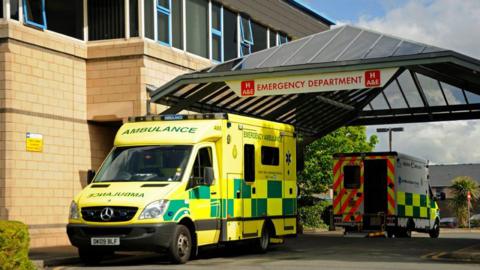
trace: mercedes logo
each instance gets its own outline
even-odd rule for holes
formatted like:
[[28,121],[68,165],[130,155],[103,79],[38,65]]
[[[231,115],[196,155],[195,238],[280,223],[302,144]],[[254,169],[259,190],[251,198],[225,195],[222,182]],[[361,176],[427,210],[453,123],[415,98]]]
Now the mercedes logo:
[[104,221],[110,221],[114,214],[114,210],[113,209],[109,207],[105,207],[101,212],[100,214],[100,218]]

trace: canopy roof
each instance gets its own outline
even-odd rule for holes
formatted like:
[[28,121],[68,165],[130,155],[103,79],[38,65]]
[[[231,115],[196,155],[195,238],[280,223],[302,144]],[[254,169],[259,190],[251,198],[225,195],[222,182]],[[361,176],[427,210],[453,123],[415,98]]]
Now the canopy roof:
[[[171,106],[160,114],[174,114],[184,110],[200,112],[226,112],[266,119],[291,124],[307,137],[318,138],[344,125],[363,125],[473,119],[480,119],[480,61],[456,52],[356,27],[346,25],[226,62],[197,72],[181,75],[153,92],[151,96],[153,102]],[[303,83],[323,81],[317,79],[330,74],[334,77],[360,74],[365,82],[363,86],[354,88],[344,85],[341,78],[336,89],[331,86],[307,89],[302,92],[285,90],[280,94],[272,92],[258,96],[241,95],[233,85],[245,82],[264,81],[271,91],[272,82],[306,79]],[[382,79],[382,84],[367,84],[367,73],[371,71],[383,72]],[[332,83],[331,79],[325,79],[324,83]]]

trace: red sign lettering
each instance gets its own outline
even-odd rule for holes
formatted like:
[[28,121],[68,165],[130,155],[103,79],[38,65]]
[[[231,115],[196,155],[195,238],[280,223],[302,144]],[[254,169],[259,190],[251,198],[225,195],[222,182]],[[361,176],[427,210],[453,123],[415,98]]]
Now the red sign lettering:
[[248,81],[242,81],[241,84],[241,95],[244,96],[253,96],[255,93],[255,82],[252,80]]
[[366,71],[365,74],[365,86],[368,87],[377,87],[381,86],[381,75],[380,70],[373,70],[371,71]]

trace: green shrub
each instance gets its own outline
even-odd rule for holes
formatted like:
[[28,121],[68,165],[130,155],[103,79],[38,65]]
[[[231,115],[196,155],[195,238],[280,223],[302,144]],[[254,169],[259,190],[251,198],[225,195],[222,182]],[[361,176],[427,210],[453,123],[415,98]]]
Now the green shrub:
[[29,240],[28,227],[23,223],[16,221],[0,221],[0,270],[25,270],[36,269],[28,257],[29,245]]
[[322,219],[322,213],[323,213],[325,209],[329,204],[328,202],[321,202],[314,205],[308,206],[302,206],[298,208],[299,221],[304,227],[311,228],[325,228],[326,226]]

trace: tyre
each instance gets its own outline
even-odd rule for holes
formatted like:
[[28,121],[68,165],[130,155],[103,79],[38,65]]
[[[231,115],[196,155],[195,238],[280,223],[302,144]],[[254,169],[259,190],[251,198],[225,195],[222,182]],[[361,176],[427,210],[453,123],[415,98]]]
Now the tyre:
[[182,264],[186,263],[189,259],[192,251],[192,240],[190,232],[186,226],[182,225],[177,225],[174,233],[174,237],[172,238],[172,242],[169,249],[169,254],[173,263],[178,264]]
[[261,237],[255,240],[255,251],[258,253],[265,253],[268,249],[270,241],[270,231],[267,227],[266,224],[263,225]]
[[102,252],[95,250],[83,248],[79,248],[78,251],[80,259],[84,264],[89,265],[96,265],[100,264],[102,260],[107,254],[108,253]]
[[431,238],[438,238],[440,233],[440,228],[438,218],[435,222],[435,223],[433,227],[429,232],[430,239]]
[[392,229],[388,229],[387,232],[387,237],[390,238],[394,238],[395,237],[394,230]]

